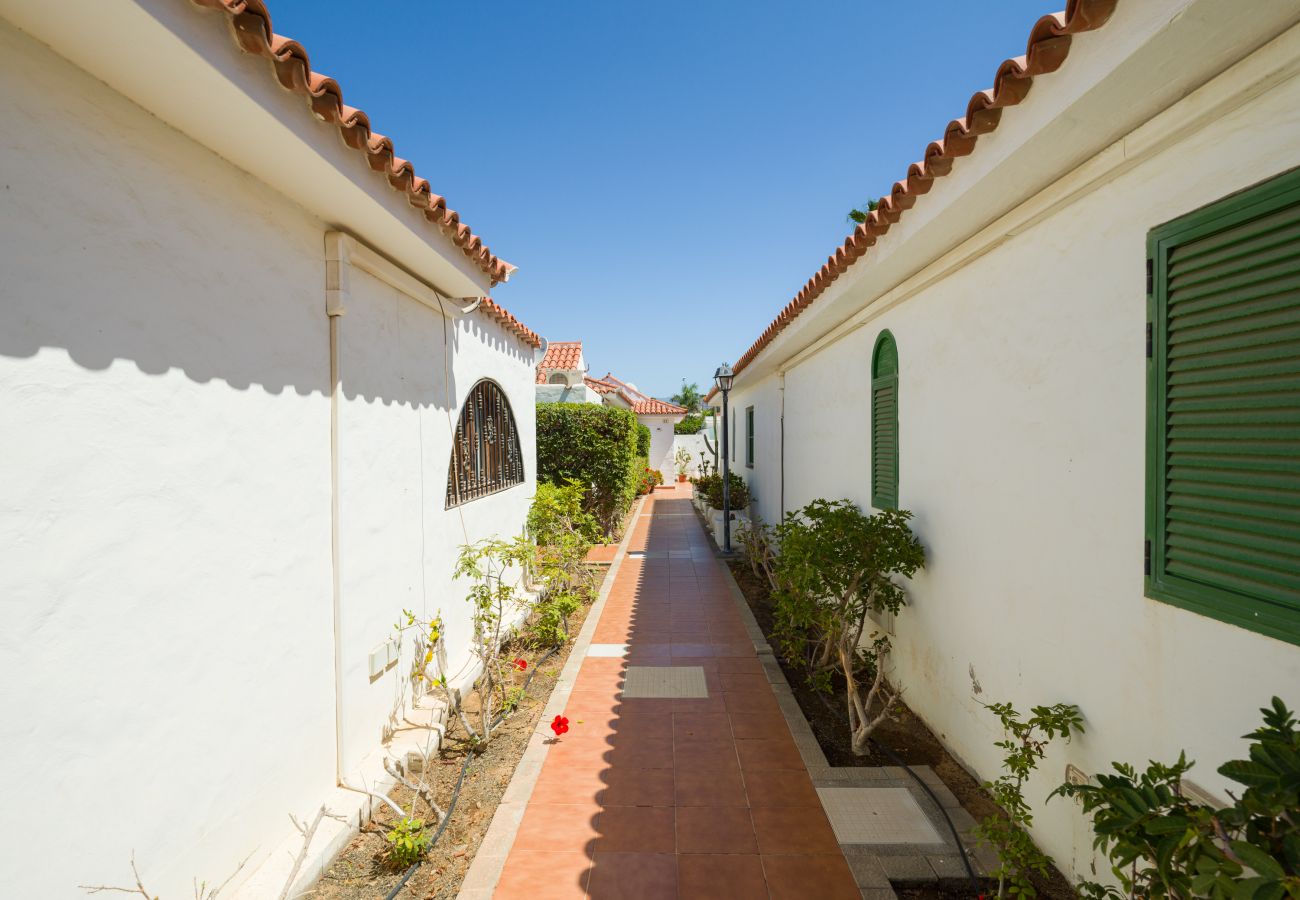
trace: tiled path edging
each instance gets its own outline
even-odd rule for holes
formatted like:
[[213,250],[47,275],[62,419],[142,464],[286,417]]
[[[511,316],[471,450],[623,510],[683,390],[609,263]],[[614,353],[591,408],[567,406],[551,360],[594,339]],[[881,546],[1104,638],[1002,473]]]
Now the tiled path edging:
[[565,708],[610,593],[617,577],[636,523],[648,505],[643,501],[638,501],[597,595],[534,732],[496,811],[458,893],[458,900],[485,900],[492,896],[523,816],[524,810],[544,763],[550,746],[544,742],[550,736],[548,723]]
[[[896,897],[890,882],[933,882],[941,879],[965,881],[968,876],[958,848],[935,802],[902,767],[834,767],[830,766],[740,588],[727,567],[726,580],[739,615],[751,637],[789,729],[817,788],[855,787],[906,790],[923,812],[939,841],[927,843],[840,843],[865,900],[892,900]],[[976,840],[972,832],[976,822],[930,766],[911,767],[937,797],[958,831],[962,845],[969,851],[977,873],[990,871],[997,861],[985,848],[975,849]]]

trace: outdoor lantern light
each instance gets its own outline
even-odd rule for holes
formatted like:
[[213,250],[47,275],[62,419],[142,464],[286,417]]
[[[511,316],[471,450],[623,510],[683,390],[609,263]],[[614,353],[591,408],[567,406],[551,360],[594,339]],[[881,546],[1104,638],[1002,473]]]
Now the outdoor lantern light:
[[722,480],[723,508],[723,552],[729,554],[732,550],[730,542],[730,525],[731,515],[729,485],[729,429],[728,396],[734,380],[734,372],[725,361],[715,372],[715,382],[722,395],[722,411],[723,427],[721,448],[723,465]]
[[715,372],[715,382],[719,390],[725,394],[731,390],[734,378],[734,374],[729,364],[724,362]]

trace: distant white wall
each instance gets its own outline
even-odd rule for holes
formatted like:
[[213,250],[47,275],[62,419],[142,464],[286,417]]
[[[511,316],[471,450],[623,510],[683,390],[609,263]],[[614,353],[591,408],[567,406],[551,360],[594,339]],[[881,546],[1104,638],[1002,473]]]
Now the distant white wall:
[[[1172,760],[1184,749],[1197,763],[1192,779],[1221,796],[1227,785],[1214,769],[1246,747],[1240,736],[1258,725],[1257,710],[1275,693],[1300,706],[1300,648],[1144,597],[1145,322],[1144,265],[1147,229],[1300,164],[1300,81],[1292,77],[1262,86],[1232,71],[1216,81],[1216,89],[1248,91],[1234,109],[1188,131],[1165,147],[996,243],[989,252],[931,282],[839,339],[785,366],[785,507],[793,510],[815,498],[848,498],[870,508],[869,369],[873,345],[882,328],[893,331],[900,357],[900,505],[915,512],[915,528],[927,547],[927,568],[911,583],[909,607],[897,617],[895,670],[908,702],[956,754],[986,778],[999,772],[996,722],[976,701],[1009,700],[1023,710],[1035,704],[1076,702],[1086,717],[1088,734],[1053,749],[1025,790],[1035,809],[1034,836],[1071,877],[1093,877],[1092,834],[1076,803],[1044,801],[1070,762],[1089,774],[1107,771],[1112,761]],[[749,473],[763,518],[773,519],[781,483],[779,420],[781,376],[774,374],[754,382],[740,377],[730,399],[739,424],[751,403],[758,411],[757,467]],[[1288,53],[1300,61],[1300,36],[1291,33]]]
[[[249,872],[289,829],[287,815],[309,816],[336,782],[331,540],[330,374],[323,257],[324,224],[0,21],[0,197],[0,609],[0,757],[13,777],[5,795],[13,808],[48,810],[95,826],[55,871],[31,863],[49,856],[49,830],[13,816],[1,828],[0,884],[6,897],[84,897],[77,884],[127,884],[132,851],[149,888],[165,897],[189,896],[193,877],[219,883],[250,853]],[[453,666],[466,660],[466,613],[448,563],[466,537],[513,533],[522,525],[535,474],[532,353],[496,325],[474,315],[453,325],[452,403],[448,403],[441,317],[358,272],[351,307],[341,321],[343,392],[340,415],[345,767],[377,744],[396,685],[396,669],[372,683],[366,671],[368,649],[388,638],[402,606],[447,614]],[[499,381],[511,400],[523,443],[528,483],[449,512],[443,508],[453,420],[469,388],[485,373]]]
[[583,383],[572,387],[558,384],[540,384],[535,386],[536,391],[535,395],[537,403],[550,402],[591,403],[598,404],[602,402],[599,394],[592,390]]
[[666,483],[671,482],[675,477],[673,457],[674,423],[681,417],[640,415],[636,417],[639,423],[648,427],[651,433],[651,440],[648,467],[662,472]]

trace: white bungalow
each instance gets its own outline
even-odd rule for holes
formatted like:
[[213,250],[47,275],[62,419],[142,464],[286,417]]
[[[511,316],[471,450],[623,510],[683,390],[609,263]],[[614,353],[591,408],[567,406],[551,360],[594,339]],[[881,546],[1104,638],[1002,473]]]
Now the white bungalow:
[[748,479],[768,522],[821,496],[912,510],[929,558],[894,626],[895,672],[909,704],[960,759],[985,778],[999,772],[998,725],[978,701],[1079,704],[1088,734],[1053,750],[1025,791],[1035,806],[1034,836],[1070,877],[1095,877],[1091,829],[1075,803],[1043,800],[1072,765],[1082,777],[1108,770],[1112,761],[1174,760],[1185,748],[1200,788],[1221,797],[1228,785],[1214,770],[1239,754],[1271,694],[1300,707],[1300,251],[1300,7],[1292,0],[1082,0],[1034,25],[1026,56],[998,66],[993,81],[910,167],[900,159],[902,180],[739,360],[731,396],[733,469]]
[[[28,898],[84,897],[79,884],[130,884],[132,854],[150,891],[166,897],[190,896],[193,878],[215,885],[237,872],[222,896],[277,897],[301,842],[288,817],[310,820],[322,805],[356,823],[368,800],[358,789],[383,785],[387,736],[433,714],[412,700],[392,632],[403,608],[446,617],[449,667],[457,683],[469,679],[469,611],[451,565],[461,543],[520,530],[534,489],[534,364],[540,338],[485,296],[511,273],[326,77],[312,70],[302,47],[275,34],[261,1],[0,0],[0,272],[0,595],[6,615],[0,647],[0,748],[10,809],[31,811],[0,824],[0,894]],[[325,819],[297,881],[303,884],[348,834],[348,825]]]

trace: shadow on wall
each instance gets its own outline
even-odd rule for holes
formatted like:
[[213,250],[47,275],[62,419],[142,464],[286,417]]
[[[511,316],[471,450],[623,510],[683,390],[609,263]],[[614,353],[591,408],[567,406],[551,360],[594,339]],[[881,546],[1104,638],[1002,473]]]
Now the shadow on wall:
[[[329,331],[323,288],[314,283],[270,293],[265,283],[253,286],[255,273],[235,273],[228,284],[216,288],[209,282],[186,285],[182,273],[151,268],[147,250],[128,290],[117,284],[96,284],[95,272],[69,278],[66,271],[51,278],[28,274],[29,284],[4,284],[0,313],[0,358],[29,359],[49,350],[65,350],[73,362],[87,371],[104,371],[125,361],[144,374],[161,376],[178,370],[194,383],[222,382],[239,391],[257,388],[276,396],[290,389],[302,396],[330,394]],[[382,337],[394,346],[372,348],[372,358],[422,362],[420,347],[398,349],[405,338],[427,343],[428,378],[386,377],[378,372],[343,372],[346,398],[423,408],[445,406],[443,320],[439,313],[409,301],[419,318],[415,336],[404,331]],[[532,367],[532,350],[497,324],[475,313],[447,323],[447,339],[454,357],[468,343],[483,346],[485,358],[501,354],[510,364]],[[469,380],[504,374],[494,365],[487,364]],[[357,329],[356,316],[343,315],[340,325],[344,332]],[[454,365],[450,397],[456,398]],[[224,295],[230,299],[217,303],[212,298]]]

